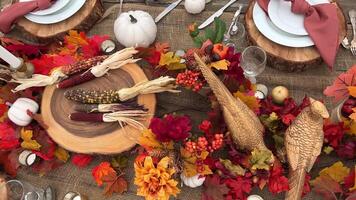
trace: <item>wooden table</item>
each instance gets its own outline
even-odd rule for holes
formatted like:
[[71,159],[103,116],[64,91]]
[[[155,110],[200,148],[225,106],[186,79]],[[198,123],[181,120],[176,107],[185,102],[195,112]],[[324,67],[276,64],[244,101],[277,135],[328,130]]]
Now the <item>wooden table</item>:
[[[299,100],[307,94],[312,97],[325,100],[329,108],[333,106],[322,94],[324,88],[331,83],[336,76],[341,72],[347,70],[352,64],[356,64],[356,57],[353,57],[350,52],[340,47],[340,49],[334,71],[329,71],[325,65],[319,66],[301,73],[288,73],[278,71],[269,67],[257,78],[259,82],[266,84],[269,88],[279,85],[284,85],[290,89],[292,96]],[[19,173],[18,178],[32,183],[38,186],[44,187],[50,184],[57,192],[58,199],[62,199],[65,192],[75,190],[83,193],[90,197],[91,200],[100,200],[105,198],[102,194],[102,188],[97,187],[91,176],[91,169],[101,161],[107,158],[104,156],[97,156],[94,162],[84,169],[79,169],[69,163],[64,165],[60,168],[46,175],[41,177],[34,173],[28,168],[22,168]],[[191,15],[185,12],[183,5],[181,5],[161,21],[158,25],[158,35],[157,40],[163,42],[168,42],[171,46],[173,50],[182,49],[188,49],[194,45],[187,31],[187,26],[194,22],[200,23],[228,1],[226,0],[213,0],[202,14],[198,15]],[[195,124],[205,118],[206,111],[210,108],[208,102],[204,97],[186,92],[176,95],[170,95],[166,94],[158,95],[158,105],[156,115],[160,116],[166,113],[172,112],[183,113],[193,116]],[[124,10],[143,10],[149,12],[152,16],[157,16],[169,2],[173,2],[175,0],[146,0],[147,6],[144,0],[125,0]],[[130,162],[126,177],[130,181],[129,190],[125,195],[117,195],[107,199],[123,199],[127,200],[142,199],[141,197],[136,196],[136,188],[133,184],[133,159],[136,155],[130,155]],[[119,10],[116,8],[115,13],[95,26],[88,34],[108,34],[113,37],[113,23]],[[191,189],[184,187],[178,198],[196,200],[200,199],[201,193],[201,188],[195,189]],[[320,162],[315,165],[312,171],[314,177],[320,169],[330,165],[335,162],[335,158],[328,157],[320,159]],[[345,14],[351,9],[356,9],[356,0],[338,0],[344,10]],[[283,199],[283,195],[273,196],[266,191],[259,191],[255,189],[254,192],[259,193],[266,200],[279,199]],[[223,14],[222,19],[229,23],[232,19],[233,13],[236,9],[236,5],[228,9],[228,12]],[[104,1],[106,9],[114,4],[108,1]],[[349,35],[351,38],[351,27],[347,16],[349,31]],[[347,165],[352,166],[356,162],[346,161]],[[240,3],[247,4],[248,0],[239,0]],[[4,6],[7,0],[1,2]]]

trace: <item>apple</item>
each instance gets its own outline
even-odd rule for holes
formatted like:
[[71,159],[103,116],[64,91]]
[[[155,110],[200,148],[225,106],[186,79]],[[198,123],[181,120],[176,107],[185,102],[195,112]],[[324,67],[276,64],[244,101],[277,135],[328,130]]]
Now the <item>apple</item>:
[[285,99],[289,97],[289,92],[287,88],[283,86],[278,86],[274,88],[273,88],[272,92],[272,96],[273,102],[277,103],[278,104],[283,104]]

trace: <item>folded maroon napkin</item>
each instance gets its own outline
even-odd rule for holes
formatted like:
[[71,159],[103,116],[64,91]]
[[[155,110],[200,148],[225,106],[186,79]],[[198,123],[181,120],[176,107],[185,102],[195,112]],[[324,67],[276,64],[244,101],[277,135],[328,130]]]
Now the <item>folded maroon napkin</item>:
[[4,9],[0,14],[0,31],[4,33],[8,33],[11,29],[12,24],[19,18],[35,10],[40,10],[45,9],[51,6],[51,0],[35,0],[31,1],[25,2],[20,2],[13,4],[10,6]]
[[[311,38],[315,44],[321,56],[326,64],[331,68],[332,68],[335,62],[336,56],[339,46],[339,22],[337,14],[337,8],[332,4],[320,4],[312,6],[304,0],[291,0],[292,4],[291,9],[293,13],[305,15],[304,26],[308,33]],[[258,3],[263,10],[268,14],[268,6],[269,0],[257,0]]]

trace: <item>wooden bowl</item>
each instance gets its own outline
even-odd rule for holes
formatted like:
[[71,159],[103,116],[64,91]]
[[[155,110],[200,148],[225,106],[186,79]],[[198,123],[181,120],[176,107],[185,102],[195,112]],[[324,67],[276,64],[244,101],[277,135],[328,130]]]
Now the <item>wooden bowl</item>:
[[[137,140],[141,133],[139,130],[127,125],[121,128],[118,123],[103,123],[81,122],[73,121],[68,118],[69,114],[74,112],[73,107],[79,103],[68,100],[64,97],[64,93],[68,90],[81,88],[99,90],[118,89],[130,87],[140,82],[148,80],[146,76],[140,67],[136,64],[128,64],[119,69],[113,70],[104,76],[74,87],[66,89],[59,89],[54,85],[46,87],[43,95],[41,107],[41,112],[44,122],[49,128],[47,131],[51,138],[62,147],[70,151],[89,154],[93,153],[104,154],[113,154],[122,152],[131,148],[136,144]],[[154,115],[155,111],[156,100],[154,94],[140,95],[137,99],[138,103],[144,105],[149,111],[150,116],[144,123],[147,127],[151,119]]]

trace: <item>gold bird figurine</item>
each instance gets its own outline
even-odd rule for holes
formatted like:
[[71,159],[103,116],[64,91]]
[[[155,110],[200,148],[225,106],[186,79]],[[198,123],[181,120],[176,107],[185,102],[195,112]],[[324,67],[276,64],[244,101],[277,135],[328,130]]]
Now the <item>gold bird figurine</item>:
[[324,104],[311,98],[310,99],[310,106],[303,109],[287,130],[285,136],[285,146],[286,148],[288,161],[290,166],[289,175],[289,185],[290,189],[286,195],[286,200],[301,200],[303,188],[304,185],[306,172],[309,172],[312,168],[316,159],[321,152],[324,137],[323,128],[323,119],[329,118],[329,114]]
[[248,150],[253,151],[254,149],[263,150],[269,151],[264,143],[263,137],[264,131],[264,127],[254,112],[244,103],[238,98],[234,97],[231,93],[221,81],[211,70],[199,56],[195,54],[195,58],[203,75],[210,86],[216,97],[219,103],[222,108],[225,121],[230,132],[235,142],[239,148]]

